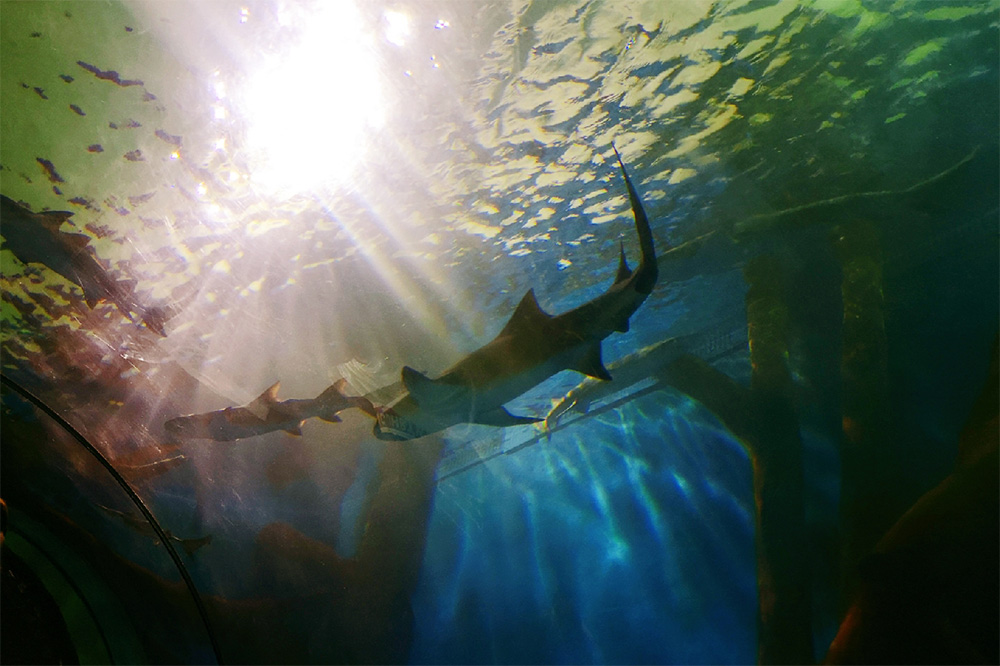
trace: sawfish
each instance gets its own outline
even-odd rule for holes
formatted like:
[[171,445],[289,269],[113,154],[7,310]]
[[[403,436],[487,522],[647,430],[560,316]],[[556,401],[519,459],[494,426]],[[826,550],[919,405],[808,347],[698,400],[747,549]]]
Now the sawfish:
[[648,297],[657,282],[658,272],[653,237],[645,211],[616,148],[615,153],[625,181],[640,246],[640,264],[633,270],[628,266],[623,243],[620,247],[618,271],[614,282],[603,294],[563,314],[551,316],[541,308],[532,289],[525,294],[508,322],[493,340],[460,360],[435,380],[408,366],[402,368],[401,375],[406,391],[399,399],[378,412],[373,435],[382,440],[412,440],[463,423],[503,427],[533,423],[543,419],[510,414],[504,405],[560,371],[569,369],[597,379],[610,380],[611,376],[602,361],[601,342],[613,332],[628,332],[630,318]]

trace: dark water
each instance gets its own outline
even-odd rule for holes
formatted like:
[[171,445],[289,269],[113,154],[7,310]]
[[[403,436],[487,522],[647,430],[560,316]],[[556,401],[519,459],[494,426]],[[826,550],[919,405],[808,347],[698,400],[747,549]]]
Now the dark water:
[[[382,478],[420,486],[417,473],[386,476],[396,448],[371,437],[371,418],[350,409],[336,425],[311,418],[296,438],[280,431],[235,442],[171,442],[162,424],[175,416],[247,404],[280,379],[280,399],[314,397],[342,376],[356,395],[397,383],[403,364],[435,376],[497,334],[529,287],[547,312],[561,313],[601,293],[614,279],[620,242],[634,266],[639,252],[612,141],[645,202],[660,258],[660,282],[624,332],[602,343],[607,365],[670,337],[745,387],[751,380],[743,267],[759,256],[774,257],[789,323],[787,363],[802,442],[814,652],[823,656],[840,620],[837,566],[842,420],[843,267],[836,240],[861,224],[878,246],[892,468],[885,495],[897,515],[953,469],[959,432],[983,380],[998,321],[998,3],[994,2],[750,2],[305,3],[2,3],[1,191],[34,211],[72,211],[56,238],[82,234],[87,249],[116,280],[135,280],[130,322],[111,298],[89,308],[74,277],[55,273],[52,261],[15,256],[33,243],[3,234],[2,373],[37,395],[119,466],[162,526],[181,539],[213,538],[190,555],[172,539],[195,586],[209,601],[209,622],[228,661],[360,659],[349,651],[343,608],[382,608],[375,602],[340,597],[343,561],[378,562],[410,609],[370,621],[413,623],[386,638],[404,658],[421,663],[748,663],[758,655],[753,467],[740,441],[708,407],[666,384],[640,383],[562,420],[549,439],[531,425],[505,429],[460,425],[445,432],[421,509],[373,500]],[[163,603],[133,617],[137,639],[109,651],[179,662],[214,658],[203,624],[175,564],[113,478],[54,423],[4,388],[4,495],[36,542],[72,523],[94,538],[74,548],[103,548],[140,568]],[[509,404],[514,414],[543,417],[582,377],[564,371]],[[250,602],[280,600],[259,653],[241,624]],[[390,532],[374,555],[365,550],[365,526],[396,516],[418,536]],[[146,325],[156,307],[165,336]]]

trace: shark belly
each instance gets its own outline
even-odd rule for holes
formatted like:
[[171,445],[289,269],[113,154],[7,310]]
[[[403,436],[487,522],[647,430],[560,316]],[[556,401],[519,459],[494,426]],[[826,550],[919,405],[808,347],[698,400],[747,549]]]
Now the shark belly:
[[[405,440],[421,437],[463,423],[497,425],[510,416],[504,409],[504,405],[561,371],[572,368],[576,360],[594,343],[589,342],[576,345],[550,356],[541,355],[537,362],[533,359],[510,357],[505,365],[509,372],[501,373],[478,385],[457,383],[451,399],[432,404],[418,403],[411,394],[406,394],[391,407],[391,411],[379,416],[376,434],[382,439]],[[455,382],[462,374],[460,366],[442,377]]]

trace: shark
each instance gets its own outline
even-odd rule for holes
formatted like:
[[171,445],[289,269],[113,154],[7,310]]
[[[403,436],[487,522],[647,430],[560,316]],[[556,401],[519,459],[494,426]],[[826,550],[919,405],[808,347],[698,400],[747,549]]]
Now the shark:
[[630,319],[651,293],[658,279],[658,268],[653,236],[646,213],[617,149],[613,146],[626,186],[640,246],[639,264],[634,270],[629,267],[622,242],[615,281],[603,294],[565,313],[553,316],[541,308],[532,289],[527,292],[504,327],[494,339],[457,362],[435,380],[408,366],[402,367],[401,378],[406,391],[397,400],[378,411],[373,431],[375,437],[382,440],[401,441],[416,439],[464,423],[503,427],[534,423],[543,419],[512,415],[503,405],[559,372],[570,369],[601,380],[610,380],[611,376],[602,360],[601,342],[614,332],[628,332]]
[[[130,528],[146,536],[154,537],[154,545],[159,545],[160,541],[157,534],[152,526],[144,517],[123,512],[97,503],[98,507],[107,514],[117,517]],[[213,538],[211,534],[196,538],[185,538],[177,537],[168,530],[164,530],[167,539],[180,544],[188,556],[193,556],[199,549],[212,543]]]
[[136,300],[136,281],[129,279],[118,279],[108,271],[91,251],[89,237],[83,234],[62,231],[61,226],[75,214],[69,211],[49,211],[36,213],[6,196],[0,194],[0,216],[4,245],[22,262],[43,264],[80,288],[88,308],[92,309],[101,301],[111,301],[123,316],[133,323],[139,322],[161,336],[166,337],[165,324],[171,315],[165,308],[144,306]]
[[217,441],[231,441],[258,436],[277,431],[282,431],[295,436],[302,436],[301,427],[307,419],[315,417],[328,422],[341,422],[338,412],[355,407],[374,417],[377,413],[375,406],[366,397],[345,395],[346,379],[340,379],[314,399],[294,399],[278,401],[277,395],[281,382],[276,382],[250,403],[241,407],[229,407],[211,412],[181,416],[165,421],[164,428],[168,434],[179,439],[211,439]]

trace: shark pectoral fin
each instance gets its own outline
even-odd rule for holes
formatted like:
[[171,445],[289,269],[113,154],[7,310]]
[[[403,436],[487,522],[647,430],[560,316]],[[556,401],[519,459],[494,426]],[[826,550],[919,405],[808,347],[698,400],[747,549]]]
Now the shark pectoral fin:
[[622,323],[614,328],[615,332],[624,333],[629,332],[630,328],[630,324],[627,318]]
[[259,396],[245,407],[250,412],[259,419],[264,420],[273,404],[277,402],[277,393],[280,387],[280,381],[277,381],[267,389]]
[[342,419],[336,414],[330,414],[326,415],[319,415],[318,418],[323,421],[334,423],[342,422]]
[[445,404],[455,399],[461,388],[455,385],[447,384],[432,379],[408,366],[404,366],[402,370],[402,382],[413,399],[420,407],[431,407]]
[[497,427],[506,427],[536,423],[544,420],[543,418],[527,417],[512,415],[504,407],[498,407],[497,409],[476,416],[474,423]]
[[285,432],[289,434],[294,436],[301,437],[303,433],[302,432],[301,427],[305,421],[301,421],[296,427],[285,429]]
[[576,363],[570,368],[588,376],[607,381],[612,378],[609,372],[604,366],[601,355],[601,347],[599,342],[587,349]]
[[541,309],[534,294],[533,289],[529,289],[518,305],[510,319],[497,337],[514,336],[531,331],[537,331],[545,325],[552,317]]
[[401,376],[403,384],[418,405],[425,403],[429,404],[435,402],[436,388],[434,381],[418,371],[408,366],[404,366],[401,371]]

